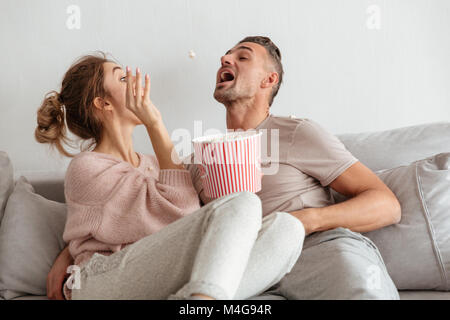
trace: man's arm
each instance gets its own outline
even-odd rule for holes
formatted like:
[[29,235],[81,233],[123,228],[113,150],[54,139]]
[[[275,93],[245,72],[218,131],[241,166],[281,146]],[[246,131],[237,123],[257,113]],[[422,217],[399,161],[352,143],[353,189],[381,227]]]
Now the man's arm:
[[368,168],[360,162],[356,162],[330,184],[331,188],[344,195],[351,198],[341,203],[321,208],[308,208],[290,213],[301,220],[305,227],[306,234],[318,231],[322,231],[332,229],[339,227],[344,227],[356,232],[366,232],[378,229],[399,222],[401,217],[401,207],[396,197],[388,187]]

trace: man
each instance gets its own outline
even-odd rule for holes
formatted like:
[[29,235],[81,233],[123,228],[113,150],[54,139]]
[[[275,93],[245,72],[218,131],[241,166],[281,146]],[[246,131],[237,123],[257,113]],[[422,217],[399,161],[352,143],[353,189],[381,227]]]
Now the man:
[[[375,174],[356,159],[335,136],[328,133],[312,120],[272,116],[269,111],[282,82],[283,70],[280,51],[269,38],[257,36],[244,38],[221,58],[221,67],[218,71],[214,98],[226,107],[226,121],[228,129],[279,129],[279,166],[277,174],[263,176],[262,189],[258,194],[262,202],[264,215],[277,211],[289,212],[303,223],[307,234],[301,256],[292,270],[282,281],[271,289],[271,293],[282,295],[289,299],[399,299],[398,292],[387,272],[379,251],[373,243],[358,232],[366,232],[399,222],[401,215],[400,205],[394,194]],[[190,166],[195,186],[203,203],[211,201],[204,194],[199,175],[195,166]],[[329,187],[351,199],[334,205]]]
[[[400,206],[395,196],[377,176],[350,154],[339,140],[311,120],[276,117],[268,113],[282,82],[283,72],[280,50],[267,37],[247,37],[226,53],[221,59],[221,67],[217,74],[217,81],[214,97],[225,106],[227,111],[226,120],[228,129],[279,129],[279,171],[274,175],[264,175],[262,182],[262,189],[258,194],[262,202],[264,215],[277,211],[289,212],[303,223],[307,235],[300,258],[289,274],[266,293],[282,295],[288,299],[399,299],[398,292],[387,272],[379,252],[373,243],[359,233],[377,229],[398,222],[401,214]],[[61,289],[66,273],[66,269],[72,262],[68,250],[64,250],[57,259],[47,278],[47,293],[50,299],[62,299]],[[202,189],[200,178],[195,166],[191,165],[190,170],[197,190],[203,203],[209,202]],[[352,198],[340,204],[333,204],[329,187]]]

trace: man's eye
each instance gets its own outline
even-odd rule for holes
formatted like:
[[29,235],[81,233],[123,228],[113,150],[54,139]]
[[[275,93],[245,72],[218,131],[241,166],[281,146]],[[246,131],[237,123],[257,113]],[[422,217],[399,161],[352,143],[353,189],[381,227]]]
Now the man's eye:
[[247,60],[247,58],[245,57],[240,57],[239,60]]

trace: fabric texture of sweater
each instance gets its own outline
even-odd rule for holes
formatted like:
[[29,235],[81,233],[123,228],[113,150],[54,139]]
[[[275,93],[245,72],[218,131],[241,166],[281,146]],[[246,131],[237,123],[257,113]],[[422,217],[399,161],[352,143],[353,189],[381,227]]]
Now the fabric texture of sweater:
[[145,155],[137,152],[140,162],[138,167],[109,154],[89,151],[85,151],[75,156],[70,163],[66,172],[64,185],[68,213],[63,238],[65,242],[69,244],[69,251],[74,259],[74,263],[79,266],[87,261],[95,253],[109,255],[122,249],[126,246],[160,230],[167,225],[200,208],[199,198],[193,184],[188,170],[172,169],[160,169],[156,157],[152,155]]

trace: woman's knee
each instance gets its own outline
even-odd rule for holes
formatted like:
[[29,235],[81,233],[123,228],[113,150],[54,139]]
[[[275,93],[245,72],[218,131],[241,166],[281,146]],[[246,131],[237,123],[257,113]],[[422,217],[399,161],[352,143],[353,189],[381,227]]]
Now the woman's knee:
[[262,220],[262,206],[260,198],[256,194],[249,192],[239,192],[233,200],[233,206],[236,210],[235,211],[236,214],[249,223],[253,222],[258,230],[261,228]]
[[260,198],[255,194],[250,192],[239,192],[241,193],[237,193],[237,195],[234,199],[233,201],[235,201],[246,208],[252,209],[251,211],[259,214],[260,217],[262,217],[262,206]]
[[255,194],[251,192],[243,191],[245,192],[234,193],[231,195],[232,197],[231,201],[240,203],[243,206],[251,207],[253,208],[257,208],[260,212],[262,208],[260,198]]
[[260,230],[262,222],[262,213],[261,202],[258,196],[249,192],[244,192],[240,193],[235,193],[218,199],[214,201],[214,205],[210,206],[208,210],[205,213],[203,225],[203,231],[205,231],[211,224],[218,223],[224,226],[228,225],[234,230],[240,229],[241,231],[244,229],[257,232]]
[[302,245],[305,237],[305,229],[301,221],[290,214],[285,212],[275,212],[274,215],[276,215],[276,228],[279,230],[280,236],[284,237],[286,242],[296,245]]
[[289,214],[284,212],[276,212],[266,216],[263,220],[263,228],[267,234],[267,236],[273,240],[277,247],[277,250],[281,250],[288,262],[288,269],[290,270],[298,259],[302,250],[305,236],[305,230],[301,221]]
[[252,193],[248,192],[242,192],[238,193],[234,193],[230,195],[224,197],[217,200],[217,204],[213,206],[212,215],[226,215],[229,219],[245,220],[249,222],[256,221],[260,226],[262,218],[262,209],[261,202],[258,196]]

